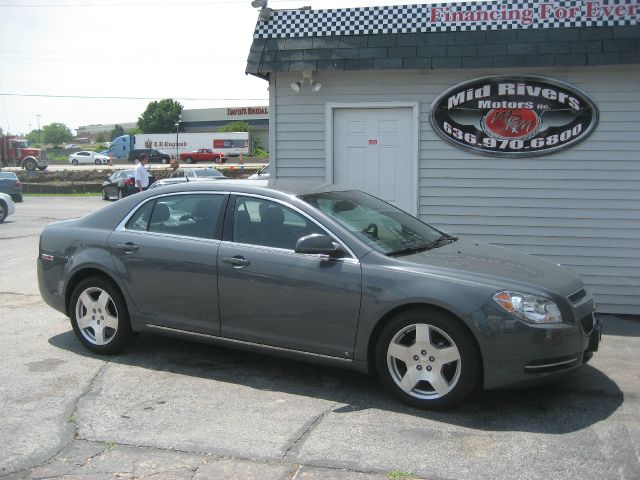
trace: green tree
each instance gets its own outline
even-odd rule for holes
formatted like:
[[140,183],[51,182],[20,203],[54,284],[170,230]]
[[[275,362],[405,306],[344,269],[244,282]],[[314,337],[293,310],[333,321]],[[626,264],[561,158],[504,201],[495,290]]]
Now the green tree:
[[110,140],[112,141],[116,138],[125,134],[124,128],[121,126],[116,124],[114,129],[111,132],[111,136]]
[[252,132],[256,129],[245,121],[233,121],[222,127],[217,131],[222,132]]
[[167,133],[175,131],[175,125],[180,119],[183,107],[180,103],[171,99],[162,99],[164,100],[150,102],[145,111],[139,118],[137,124],[143,133]]
[[26,140],[32,145],[38,144],[40,141],[39,134],[38,130],[32,130],[32,131],[25,135]]
[[53,123],[42,127],[42,139],[43,143],[50,144],[57,148],[60,144],[68,142],[73,139],[73,135],[70,129],[65,125],[61,123]]
[[105,134],[102,132],[98,132],[100,133],[97,133],[95,140],[98,143],[104,143],[105,141]]
[[133,136],[138,134],[143,133],[141,129],[137,127],[134,127],[129,129],[128,128],[127,133],[128,135]]

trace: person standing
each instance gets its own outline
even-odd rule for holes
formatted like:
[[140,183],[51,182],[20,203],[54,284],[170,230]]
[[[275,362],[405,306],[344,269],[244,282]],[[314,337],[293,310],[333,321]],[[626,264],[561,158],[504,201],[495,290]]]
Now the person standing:
[[139,193],[147,189],[149,185],[149,175],[147,171],[146,166],[149,161],[148,154],[144,153],[139,156],[139,161],[135,168],[135,183]]

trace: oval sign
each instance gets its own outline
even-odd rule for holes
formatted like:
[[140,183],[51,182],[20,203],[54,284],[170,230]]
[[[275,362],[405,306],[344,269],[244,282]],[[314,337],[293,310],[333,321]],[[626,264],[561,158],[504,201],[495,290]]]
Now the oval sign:
[[491,76],[477,79],[457,85],[438,97],[433,103],[431,111],[431,123],[434,129],[441,137],[457,146],[480,154],[499,157],[528,157],[546,155],[575,145],[592,133],[598,122],[599,112],[594,102],[578,89],[562,82],[542,77],[526,76]]

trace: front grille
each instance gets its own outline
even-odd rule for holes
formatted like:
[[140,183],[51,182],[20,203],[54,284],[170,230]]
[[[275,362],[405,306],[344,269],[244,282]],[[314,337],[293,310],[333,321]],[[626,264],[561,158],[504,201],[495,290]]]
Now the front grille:
[[587,292],[584,288],[568,296],[569,301],[574,305],[576,305],[580,303],[587,295]]

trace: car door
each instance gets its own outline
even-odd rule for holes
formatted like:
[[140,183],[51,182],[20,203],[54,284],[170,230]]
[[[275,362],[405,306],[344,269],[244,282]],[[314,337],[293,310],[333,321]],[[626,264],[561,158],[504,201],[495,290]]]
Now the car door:
[[141,320],[145,323],[162,327],[214,335],[219,335],[217,254],[220,243],[221,226],[219,219],[224,211],[227,195],[212,193],[184,193],[169,195],[162,195],[147,201],[131,214],[109,237],[108,244],[121,279],[134,304]]
[[296,208],[278,201],[258,196],[243,195],[232,198],[226,216],[224,237],[219,249],[218,262],[219,281],[218,286],[222,336],[249,342],[344,358],[352,358],[361,297],[361,270],[359,262],[355,256],[332,260],[313,255],[296,254],[294,250],[297,239],[305,235],[328,232],[307,215]]

